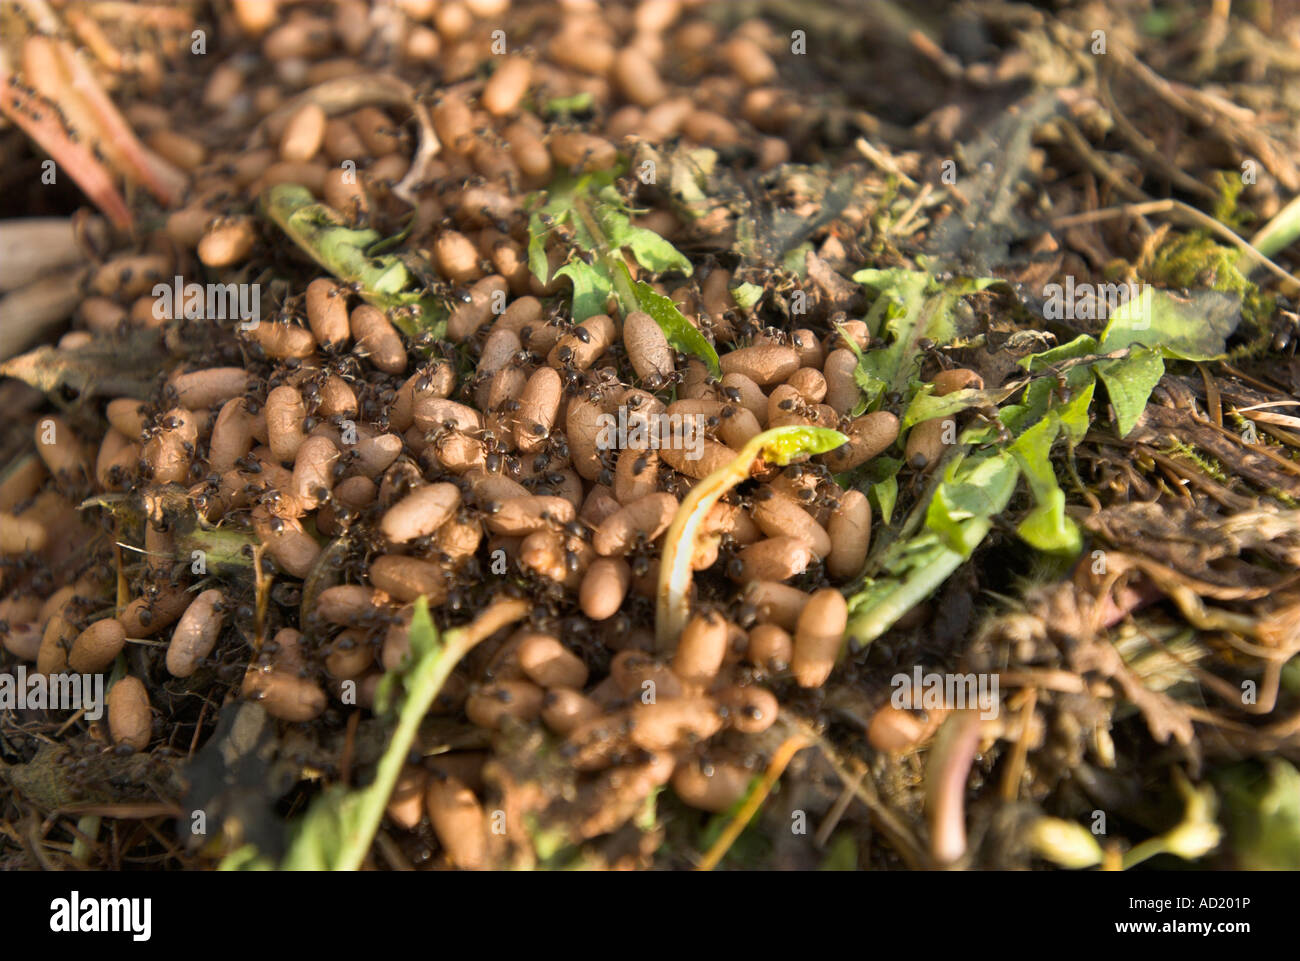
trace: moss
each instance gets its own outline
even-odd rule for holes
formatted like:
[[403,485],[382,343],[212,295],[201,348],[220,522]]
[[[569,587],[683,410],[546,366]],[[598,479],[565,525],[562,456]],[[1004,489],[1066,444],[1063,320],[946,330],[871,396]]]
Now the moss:
[[[1139,271],[1144,280],[1161,286],[1173,288],[1208,288],[1241,296],[1243,317],[1250,329],[1250,339],[1245,346],[1250,353],[1258,349],[1257,341],[1262,337],[1267,340],[1267,320],[1275,310],[1275,298],[1260,291],[1237,267],[1239,252],[1236,248],[1219,244],[1202,231],[1174,236],[1161,245]],[[1238,348],[1233,357],[1243,349]]]
[[1190,461],[1206,474],[1222,484],[1229,484],[1229,478],[1218,461],[1199,452],[1196,448],[1181,441],[1176,441],[1164,452],[1173,456],[1180,456]]
[[1212,214],[1215,218],[1238,233],[1254,219],[1250,212],[1238,209],[1238,201],[1246,185],[1240,174],[1232,171],[1217,171],[1213,178],[1213,184],[1218,194]]

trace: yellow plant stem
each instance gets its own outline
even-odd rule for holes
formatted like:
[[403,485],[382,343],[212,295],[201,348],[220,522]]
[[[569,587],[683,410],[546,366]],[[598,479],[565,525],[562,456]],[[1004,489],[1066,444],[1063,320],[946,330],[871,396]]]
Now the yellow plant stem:
[[809,741],[801,734],[796,733],[787,738],[778,748],[771,760],[762,780],[702,860],[697,870],[710,871],[715,868],[760,808],[776,783],[797,752],[809,746]]

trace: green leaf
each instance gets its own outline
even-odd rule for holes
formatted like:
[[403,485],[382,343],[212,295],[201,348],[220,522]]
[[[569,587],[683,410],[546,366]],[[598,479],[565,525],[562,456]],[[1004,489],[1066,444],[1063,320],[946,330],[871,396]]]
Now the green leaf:
[[1031,373],[1041,371],[1064,360],[1075,359],[1095,355],[1098,351],[1098,344],[1095,338],[1088,335],[1081,335],[1068,343],[1034,354],[1019,359],[1016,363],[1027,368]]
[[1300,773],[1288,760],[1272,757],[1263,771],[1259,762],[1248,762],[1220,771],[1215,778],[1221,792],[1238,867],[1247,870],[1300,870]]
[[893,511],[897,501],[898,491],[898,485],[896,476],[892,475],[884,480],[871,486],[869,496],[881,514],[883,522],[887,525],[891,522]]
[[[491,607],[480,618],[490,624],[476,631],[479,622],[451,631],[441,640],[429,616],[427,600],[423,597],[416,600],[410,632],[411,652],[401,665],[384,677],[399,682],[405,687],[405,698],[397,714],[395,730],[379,763],[374,780],[366,787],[351,791],[337,784],[318,796],[295,826],[288,851],[279,867],[283,870],[355,870],[360,868],[369,850],[396,781],[408,758],[421,722],[456,665],[475,644],[492,631],[526,615],[527,605],[517,602],[504,602],[508,610]],[[229,856],[222,867],[250,869],[267,867],[266,860],[243,848]]]
[[660,274],[674,271],[690,276],[693,272],[693,267],[688,259],[682,254],[668,241],[648,228],[632,225],[623,231],[616,242],[620,246],[627,247],[640,265],[653,273]]
[[1047,417],[1025,430],[1008,449],[1019,465],[1028,483],[1036,505],[1017,527],[1018,534],[1034,548],[1053,553],[1077,553],[1083,543],[1077,526],[1064,514],[1065,496],[1056,478],[1050,455],[1052,445],[1063,429],[1060,415],[1054,410]]
[[936,489],[925,515],[926,527],[940,535],[949,549],[967,558],[985,534],[971,537],[975,528],[967,522],[992,518],[1005,507],[1013,493],[1018,472],[1014,461],[1004,453],[973,458],[955,458],[945,470],[944,480]]
[[406,698],[399,711],[396,729],[379,764],[375,780],[367,787],[353,791],[335,785],[315,800],[301,820],[281,867],[286,870],[356,870],[364,860],[402,766],[406,763],[418,726],[454,665],[454,659],[439,656],[447,651],[431,621],[426,600],[422,597],[416,603],[410,630],[411,654],[405,667],[399,667],[398,674],[406,688]]
[[1041,493],[1038,503],[1017,527],[1017,533],[1030,546],[1048,553],[1077,554],[1082,545],[1081,536],[1076,524],[1064,514],[1065,493],[1058,485]]
[[912,398],[904,414],[900,429],[906,430],[918,423],[942,417],[947,417],[972,407],[996,406],[1024,386],[1022,382],[994,389],[963,389],[940,396],[934,395],[932,383],[922,384]]
[[730,290],[733,300],[741,309],[752,310],[761,300],[763,293],[763,288],[757,285],[746,282]]
[[[342,222],[331,208],[316,202],[310,191],[297,184],[279,184],[268,188],[260,196],[259,205],[263,215],[277,225],[306,253],[322,267],[345,284],[359,284],[362,299],[389,313],[391,320],[409,336],[431,331],[438,338],[445,329],[445,308],[434,298],[425,296],[417,275],[407,263],[418,263],[419,271],[434,275],[433,267],[413,255],[382,254],[377,256],[372,253],[400,241],[402,235],[385,240],[377,231],[353,229]],[[406,311],[394,311],[393,308],[418,308],[418,320]]]
[[1090,426],[1091,422],[1090,408],[1095,390],[1095,381],[1090,381],[1086,386],[1075,392],[1070,400],[1056,409],[1060,419],[1062,431],[1071,450],[1081,442]]
[[[1056,396],[1058,388],[1055,376],[1042,376],[1031,381],[1025,390],[1020,404],[1007,405],[999,409],[999,417],[1013,436],[1018,436],[1023,430],[1042,419],[1054,405],[1059,403]],[[1064,371],[1065,389],[1077,397],[1079,393],[1086,390],[1090,398],[1094,377],[1092,367],[1087,364],[1079,364]]]
[[688,276],[692,274],[693,268],[689,260],[668,241],[653,231],[633,224],[630,218],[630,210],[622,201],[612,186],[600,191],[599,202],[593,208],[593,214],[604,232],[606,241],[611,249],[627,248],[641,266],[655,273],[678,271]]
[[[445,650],[445,645],[429,615],[426,603],[417,600],[409,634],[409,656],[411,664],[416,665],[434,659]],[[404,686],[409,692],[419,679],[414,670],[407,670],[400,674]]]
[[[572,248],[564,266],[555,275],[567,277],[573,284],[573,319],[578,322],[607,310],[610,297],[616,297],[624,314],[636,309],[648,310],[633,292],[622,251],[626,249],[641,267],[654,274],[676,271],[689,275],[694,271],[689,259],[661,236],[632,222],[633,211],[613,186],[622,167],[573,177],[558,177],[543,193],[534,194],[529,222],[529,264],[531,272],[544,284],[550,280],[545,248],[547,236],[559,226],[567,225],[572,236]],[[679,348],[697,352],[698,343],[692,348]]]
[[[872,288],[882,297],[901,312],[906,312],[930,286],[933,280],[932,275],[924,271],[917,271],[904,268],[863,268],[852,275],[853,281]],[[873,306],[873,314],[877,311]]]
[[865,321],[872,335],[889,341],[885,347],[863,353],[854,377],[866,395],[869,406],[884,392],[904,389],[916,370],[921,354],[921,342],[927,339],[936,344],[950,344],[958,335],[954,309],[961,298],[998,282],[992,278],[975,279],[959,278],[941,282],[927,272],[899,268],[881,269],[868,268],[853,274],[854,280],[876,290],[879,294]]
[[648,284],[642,281],[633,283],[626,264],[617,264],[627,283],[631,284],[636,302],[632,309],[639,309],[650,315],[656,322],[671,345],[678,350],[695,356],[703,360],[715,376],[721,376],[720,362],[715,349],[697,328],[688,321],[670,298],[658,293]]
[[856,417],[885,393],[888,387],[888,383],[873,371],[874,363],[870,365],[860,361],[853,374],[855,382],[863,394],[863,401],[854,409],[853,413]]
[[1096,375],[1103,381],[1115,412],[1119,436],[1124,437],[1132,430],[1145,408],[1151,392],[1164,374],[1165,366],[1159,348],[1137,347],[1127,357],[1115,360],[1098,362],[1095,366]]
[[765,439],[761,447],[761,454],[765,460],[779,466],[786,466],[797,456],[813,456],[834,450],[848,442],[849,438],[834,429],[796,425],[789,425],[768,430],[762,435]]
[[567,97],[558,97],[547,100],[542,107],[543,116],[556,117],[587,113],[592,109],[593,101],[593,94],[589,91],[583,91]]
[[881,560],[885,576],[867,581],[862,590],[849,599],[851,617],[847,633],[862,645],[880,636],[908,611],[933,593],[969,556],[992,528],[992,517],[1005,508],[1015,490],[1019,471],[1014,459],[1004,452],[973,458],[958,456],[946,468],[944,478],[924,508],[925,526],[915,535],[892,543]]
[[549,261],[545,251],[545,238],[547,231],[539,213],[535,212],[530,215],[529,228],[528,256],[530,272],[544,285],[548,284],[551,279]]
[[1171,291],[1143,285],[1141,295],[1122,304],[1113,311],[1100,342],[1101,352],[1110,352],[1120,348],[1141,345],[1159,349],[1166,358],[1203,361],[1221,358],[1226,350],[1226,341],[1240,323],[1242,301],[1240,295],[1211,290],[1194,291],[1184,296]]
[[610,298],[613,293],[613,285],[607,273],[598,266],[576,259],[565,264],[556,271],[555,275],[569,278],[573,286],[572,307],[572,318],[576,324],[596,315],[605,313]]

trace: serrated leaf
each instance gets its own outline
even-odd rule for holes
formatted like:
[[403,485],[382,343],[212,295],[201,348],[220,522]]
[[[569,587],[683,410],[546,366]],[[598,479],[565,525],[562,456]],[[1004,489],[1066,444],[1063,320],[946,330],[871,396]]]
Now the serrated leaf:
[[1104,384],[1115,412],[1119,436],[1124,437],[1133,429],[1145,408],[1151,393],[1164,374],[1165,366],[1160,350],[1155,348],[1137,347],[1128,357],[1110,361],[1101,361],[1094,366],[1097,374]]
[[955,414],[969,408],[995,406],[1025,386],[1022,382],[998,388],[988,389],[963,389],[937,397],[933,392],[933,383],[922,384],[909,403],[899,429],[906,430],[918,423]]
[[632,309],[640,309],[652,317],[663,332],[670,345],[680,351],[693,355],[704,361],[714,376],[721,376],[720,362],[715,349],[697,328],[688,321],[671,299],[658,293],[648,284],[642,281],[633,282],[625,263],[618,266],[633,291],[636,303]]
[[[544,240],[556,226],[567,225],[572,235],[573,248],[565,265],[554,273],[568,278],[573,286],[573,319],[578,322],[607,310],[610,297],[615,297],[624,314],[638,308],[656,314],[640,304],[641,297],[634,293],[622,250],[626,249],[641,267],[653,273],[676,271],[689,275],[694,271],[689,259],[658,234],[631,221],[634,213],[612,185],[621,168],[590,173],[577,178],[560,177],[546,189],[544,204],[534,200],[529,222],[529,270],[544,283],[550,280]],[[693,346],[680,348],[699,354],[701,344],[678,330],[676,322],[669,322],[682,341]],[[656,303],[660,317],[668,313]]]
[[[438,300],[424,295],[419,282],[407,263],[419,260],[415,255],[371,254],[401,238],[384,239],[376,230],[349,228],[330,207],[316,202],[310,191],[298,184],[278,184],[264,190],[259,198],[259,207],[263,215],[278,226],[296,245],[332,275],[346,284],[359,284],[362,298],[386,312],[396,307],[419,307],[418,320],[403,312],[392,312],[389,317],[410,337],[424,332],[440,336],[445,328],[445,309]],[[421,261],[419,270],[434,274],[432,266]]]
[[576,324],[596,315],[605,313],[610,298],[613,293],[613,284],[609,277],[597,266],[575,259],[565,264],[556,271],[555,276],[568,278],[573,286],[572,305],[572,319]]
[[1034,548],[1054,553],[1077,553],[1082,543],[1078,526],[1064,514],[1065,496],[1056,478],[1050,455],[1053,444],[1063,429],[1060,415],[1054,409],[1047,417],[1025,430],[1009,448],[1027,481],[1036,505],[1017,527],[1018,534]]
[[877,291],[878,295],[865,321],[872,335],[889,341],[885,347],[864,352],[855,373],[855,380],[867,395],[868,405],[874,404],[882,393],[893,390],[903,390],[914,375],[921,356],[921,342],[928,340],[939,345],[951,343],[958,334],[954,310],[960,298],[999,282],[994,278],[957,278],[941,282],[928,272],[898,268],[882,269],[867,268],[854,273],[853,280]]

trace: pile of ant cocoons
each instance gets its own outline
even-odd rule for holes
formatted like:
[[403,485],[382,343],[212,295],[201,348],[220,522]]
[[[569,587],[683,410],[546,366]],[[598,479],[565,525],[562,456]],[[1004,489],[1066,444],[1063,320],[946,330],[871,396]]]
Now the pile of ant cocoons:
[[[841,589],[864,568],[873,516],[866,496],[834,482],[895,444],[900,421],[886,410],[856,416],[855,351],[870,344],[864,323],[762,329],[731,299],[732,273],[717,265],[675,290],[656,284],[718,348],[720,377],[696,357],[677,351],[648,314],[609,312],[573,324],[558,282],[542,283],[529,272],[523,195],[561,172],[612,167],[628,133],[659,145],[675,138],[721,150],[744,141],[766,167],[789,157],[781,131],[798,107],[774,82],[773,39],[757,21],[727,39],[674,3],[646,2],[607,20],[574,5],[538,55],[518,52],[499,61],[481,89],[453,76],[429,111],[441,146],[419,194],[411,237],[455,293],[444,342],[408,338],[390,315],[327,275],[291,286],[277,312],[254,326],[168,318],[150,291],[177,275],[234,278],[283,238],[251,213],[256,196],[275,183],[301,183],[346,221],[401,209],[391,189],[410,169],[411,130],[379,105],[328,112],[312,101],[286,112],[291,93],[281,78],[261,85],[224,63],[209,76],[207,98],[251,96],[266,126],[265,146],[238,153],[209,149],[197,135],[148,138],[192,175],[189,198],[141,248],[109,258],[93,272],[75,326],[95,338],[154,329],[177,356],[150,397],[98,396],[75,416],[36,415],[33,450],[0,483],[0,633],[9,654],[43,672],[113,673],[102,739],[121,750],[146,751],[168,742],[150,703],[208,685],[256,702],[289,725],[372,707],[380,677],[406,662],[414,601],[424,596],[439,623],[464,623],[489,591],[524,591],[537,602],[529,621],[488,638],[457,668],[432,709],[496,733],[513,724],[544,727],[596,798],[585,833],[614,830],[604,810],[626,811],[663,784],[702,811],[727,811],[758,772],[746,743],[772,728],[781,709],[774,688],[817,689],[827,682],[843,643],[848,613]],[[763,430],[785,424],[837,428],[850,439],[842,448],[783,468],[764,465],[709,512],[691,558],[699,597],[673,649],[655,649],[653,613],[663,539],[685,494]],[[481,750],[409,765],[388,808],[391,822],[411,828],[426,816],[453,865],[478,868],[489,861]],[[410,58],[442,57],[453,74],[506,3],[441,3],[408,39]],[[359,50],[346,2],[334,21],[293,9],[281,23],[257,25],[253,4],[234,4],[239,25],[278,58],[314,57],[320,29],[346,50]],[[697,452],[643,441],[612,448],[601,440],[610,419],[648,426],[664,415],[703,425]],[[605,125],[546,124],[523,106],[537,89],[591,94]],[[666,83],[666,48],[712,57],[712,72],[698,91]],[[240,535],[246,547],[206,566],[193,554],[197,531]],[[907,462],[921,468],[938,457],[926,423],[907,439]],[[89,496],[130,499],[139,514],[76,509]],[[972,372],[946,371],[937,393],[980,385]],[[680,225],[660,208],[641,220],[668,236]],[[272,584],[261,611],[253,583]],[[343,160],[356,160],[357,176],[341,177]]]

